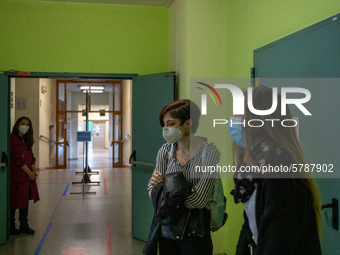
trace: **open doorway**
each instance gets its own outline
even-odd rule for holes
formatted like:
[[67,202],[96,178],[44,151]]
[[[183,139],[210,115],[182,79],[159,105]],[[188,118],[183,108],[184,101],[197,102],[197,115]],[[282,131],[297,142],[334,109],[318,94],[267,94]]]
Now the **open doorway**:
[[56,163],[55,158],[55,83],[55,79],[24,78],[11,78],[11,103],[10,107],[11,123],[12,128],[17,119],[22,116],[25,116],[31,119],[34,133],[34,141],[33,152],[36,158],[36,166],[43,169],[54,168]]
[[[87,82],[90,87],[100,86],[96,83],[104,84],[106,93],[90,93],[89,108],[89,118],[92,134],[89,153],[90,168],[106,168],[119,167],[128,165],[128,158],[131,153],[131,140],[123,137],[131,138],[131,98],[132,84],[131,80],[116,80],[96,79],[94,84],[93,79],[73,80],[67,80],[65,88],[64,101],[59,98],[58,82],[63,80],[43,78],[27,78],[11,78],[11,126],[14,125],[15,120],[21,116],[27,116],[33,121],[35,146],[33,147],[38,169],[58,168],[81,169],[83,165],[83,154],[82,143],[76,142],[76,131],[85,130],[83,112],[85,108],[85,102],[81,102],[85,95],[78,85],[85,86]],[[112,96],[110,100],[102,99],[107,92],[106,97]],[[66,109],[61,113],[57,113],[57,109],[62,109]],[[119,94],[119,98],[114,98],[114,94]],[[79,88],[79,96],[75,94]],[[64,161],[62,166],[58,163]]]

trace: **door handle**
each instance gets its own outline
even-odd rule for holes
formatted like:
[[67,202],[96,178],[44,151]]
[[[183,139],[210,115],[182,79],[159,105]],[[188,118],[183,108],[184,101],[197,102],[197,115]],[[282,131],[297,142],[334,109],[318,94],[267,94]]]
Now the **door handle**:
[[8,162],[8,158],[5,152],[2,152],[2,160],[0,164],[1,169],[3,169],[7,166]]
[[154,163],[150,163],[144,162],[136,161],[136,150],[134,150],[130,156],[129,160],[129,164],[132,164],[133,166],[140,165],[152,167],[156,166],[155,165]]
[[136,150],[134,150],[130,156],[129,159],[129,164],[131,164],[132,158],[134,162],[136,159]]
[[338,199],[333,198],[332,200],[332,204],[325,204],[321,206],[322,208],[322,210],[326,208],[332,208],[332,227],[337,230],[338,230]]

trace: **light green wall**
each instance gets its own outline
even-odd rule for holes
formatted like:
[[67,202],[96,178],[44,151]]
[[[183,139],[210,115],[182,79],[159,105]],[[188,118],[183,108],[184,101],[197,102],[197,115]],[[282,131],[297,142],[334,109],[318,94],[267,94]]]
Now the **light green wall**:
[[[179,98],[182,99],[190,98],[190,79],[195,78],[208,78],[225,77],[225,46],[224,42],[225,38],[225,0],[176,0],[169,9],[170,30],[177,40],[170,39],[172,52],[170,54],[170,65],[174,67],[179,77]],[[213,234],[214,254],[226,252],[226,234],[227,228],[224,227],[217,232]],[[207,130],[206,123],[201,122],[198,130],[197,135],[204,136],[209,135],[203,130]],[[218,138],[210,135],[209,142],[215,142]]]
[[169,21],[171,21],[169,24],[169,32],[175,39],[171,38],[170,48],[172,50],[170,53],[170,67],[177,72],[179,84],[178,85],[179,94],[179,98],[182,99],[188,98],[187,94],[187,90],[186,79],[187,73],[186,58],[187,60],[186,51],[187,50],[186,43],[186,21],[187,17],[186,12],[186,0],[175,0],[169,9]]
[[225,0],[176,0],[169,9],[169,20],[174,21],[169,24],[170,30],[176,38],[171,44],[170,48],[174,50],[170,54],[170,66],[174,68],[179,76],[179,99],[190,98],[190,78],[208,78],[225,77],[225,47],[224,43],[225,37],[225,15],[224,17],[225,4]]
[[[45,2],[28,2],[12,0],[0,0],[0,70],[13,69],[27,71],[52,72],[90,72],[137,73],[144,74],[176,70],[179,75],[179,98],[190,98],[190,78],[240,77],[245,78],[250,77],[250,69],[253,64],[253,50],[311,25],[340,12],[340,0],[285,0],[245,0],[241,1],[229,0],[176,0],[169,9],[169,18],[167,8],[155,7]],[[228,202],[227,208],[229,215],[229,219],[225,227],[213,235],[215,252],[225,252],[229,255],[234,254],[239,232],[242,222],[242,205],[234,205],[233,199],[229,193],[233,185],[233,180],[224,180],[224,187]],[[225,106],[232,107],[231,102]],[[225,156],[230,159],[230,155]]]
[[[340,1],[336,0],[288,0],[284,1],[280,0],[246,0],[242,1],[226,0],[225,17],[226,15],[226,38],[225,42],[226,46],[225,56],[227,77],[250,78],[250,68],[253,67],[253,50],[321,21],[334,15],[340,13]],[[228,207],[229,219],[227,225],[227,255],[235,254],[236,249],[236,245],[243,220],[242,214],[243,208],[242,204],[235,205],[232,196],[228,194]],[[228,180],[224,188],[228,191],[232,190],[233,184],[232,180]]]
[[253,50],[293,33],[332,16],[340,12],[340,1],[336,0],[284,0],[246,0],[242,1],[226,0],[226,71],[228,77],[240,77],[245,78],[250,77],[250,69],[253,64]]
[[[186,12],[187,16],[186,25],[186,80],[187,87],[186,94],[190,98],[190,80],[193,78],[221,78],[225,77],[225,13],[225,0],[186,0]],[[212,238],[214,247],[214,254],[224,253],[227,249],[226,235],[227,231],[227,225],[217,232],[212,234]],[[206,130],[211,130],[210,123],[202,122],[201,120],[197,135],[207,137],[209,134],[209,142],[218,142],[220,138],[218,133],[214,134],[207,133]],[[220,151],[224,150],[217,145]],[[220,157],[226,158],[225,154]],[[224,146],[232,146],[227,144]],[[196,86],[192,89],[197,89]],[[220,162],[224,160],[222,158]]]
[[12,69],[21,71],[44,72],[72,72],[95,73],[135,73],[144,74],[164,72],[168,71],[168,10],[164,7],[129,6],[125,5],[73,3],[42,1],[0,0],[0,7],[0,71]]
[[175,1],[168,9],[168,17],[169,37],[169,70],[174,71],[176,71],[177,59],[176,53],[177,45],[177,20],[176,22],[177,16],[177,9]]
[[187,0],[187,15],[186,34],[187,38],[186,42],[187,48],[187,84],[189,83],[191,78],[216,78],[225,77],[225,13],[224,15],[225,4],[225,0]]

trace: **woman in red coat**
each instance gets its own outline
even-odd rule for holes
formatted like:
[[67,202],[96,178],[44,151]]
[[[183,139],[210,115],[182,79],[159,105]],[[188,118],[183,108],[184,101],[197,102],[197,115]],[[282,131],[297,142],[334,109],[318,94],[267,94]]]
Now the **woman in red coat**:
[[[34,234],[35,231],[28,226],[28,210],[29,200],[33,199],[35,204],[39,199],[39,196],[36,182],[37,176],[35,165],[35,158],[32,151],[32,147],[34,142],[33,135],[33,127],[30,119],[26,117],[21,117],[16,122],[13,128],[11,136],[11,163],[10,186],[10,233],[13,235],[17,235],[21,233]],[[20,226],[19,231],[15,226],[15,213],[16,209],[19,209],[19,216]]]

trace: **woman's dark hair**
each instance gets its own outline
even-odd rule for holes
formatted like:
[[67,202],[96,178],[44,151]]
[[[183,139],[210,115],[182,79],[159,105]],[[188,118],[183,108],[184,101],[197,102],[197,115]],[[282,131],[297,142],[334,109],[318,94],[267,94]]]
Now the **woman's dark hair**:
[[23,116],[18,119],[13,127],[12,131],[12,135],[17,135],[15,136],[20,137],[19,132],[19,131],[18,127],[22,120],[27,119],[29,123],[29,129],[27,133],[22,136],[23,139],[26,145],[28,150],[30,150],[32,147],[34,143],[33,132],[33,127],[31,121],[28,117]]
[[165,126],[163,119],[163,118],[165,114],[169,113],[171,117],[180,119],[181,121],[181,125],[183,125],[185,121],[189,119],[192,121],[191,130],[190,128],[191,133],[196,133],[199,123],[200,114],[200,110],[196,104],[189,100],[185,99],[186,100],[178,100],[171,103],[163,107],[163,108],[160,113],[159,118],[160,125],[163,127]]

